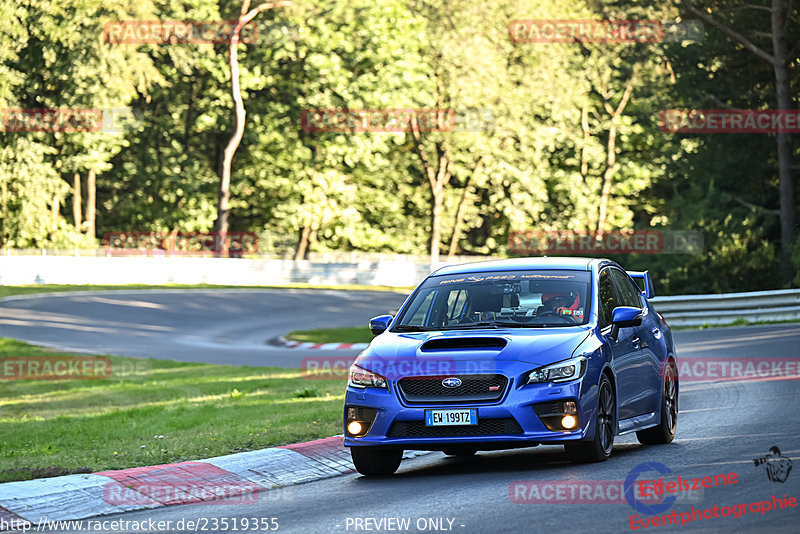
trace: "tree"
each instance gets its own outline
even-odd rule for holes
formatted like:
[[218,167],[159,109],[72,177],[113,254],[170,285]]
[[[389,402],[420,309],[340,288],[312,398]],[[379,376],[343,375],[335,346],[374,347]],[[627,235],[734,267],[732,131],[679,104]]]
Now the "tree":
[[[100,0],[57,2],[50,0],[35,0],[10,7],[6,2],[0,5],[1,31],[4,52],[0,54],[3,70],[8,73],[0,83],[0,108],[45,109],[67,110],[88,109],[100,111],[125,106],[140,88],[145,87],[154,73],[152,64],[102,43],[102,23],[114,14],[127,13],[145,17],[152,6],[147,2],[125,3],[110,5]],[[68,246],[81,247],[95,245],[93,205],[87,202],[86,227],[70,225],[62,212],[76,174],[87,174],[90,200],[94,193],[92,176],[110,169],[109,162],[125,143],[123,132],[102,131],[74,132],[42,127],[40,131],[0,132],[4,149],[0,167],[7,170],[0,176],[3,192],[9,194],[26,192],[23,198],[4,199],[4,226],[2,238],[5,246],[30,247]],[[82,204],[79,197],[74,204]],[[70,24],[62,23],[68,17]]]
[[[701,9],[688,2],[682,2],[688,12],[714,27],[770,65],[774,72],[774,84],[777,109],[787,111],[795,108],[792,97],[789,68],[789,64],[797,58],[797,54],[790,53],[787,31],[787,13],[790,4],[785,0],[771,0],[771,7],[754,5],[743,6],[751,9],[767,11],[770,15],[770,33],[772,48],[771,54],[757,45],[741,33],[722,23],[712,15],[711,7]],[[796,203],[792,173],[792,138],[788,132],[778,132],[776,137],[778,160],[781,240],[781,261],[786,281],[790,281],[794,276],[791,257],[797,233],[796,222]]]
[[[407,138],[408,147],[417,157],[416,172],[429,195],[429,221],[428,250],[432,261],[438,261],[442,240],[444,219],[449,187],[454,179],[460,183],[463,190],[455,212],[448,256],[452,257],[457,249],[469,196],[467,190],[483,169],[495,143],[502,142],[495,135],[504,131],[493,126],[508,116],[498,117],[503,91],[509,88],[506,68],[508,37],[506,30],[508,20],[503,17],[505,12],[490,5],[464,1],[448,2],[424,1],[412,2],[412,9],[424,23],[424,38],[419,49],[425,76],[415,97],[418,107],[438,111],[441,131],[424,129],[414,122]],[[447,127],[448,119],[453,130]]]
[[251,126],[245,134],[241,159],[237,159],[237,184],[232,185],[240,203],[233,209],[239,222],[268,231],[267,241],[278,244],[280,253],[303,259],[314,250],[375,250],[417,253],[417,200],[421,195],[408,176],[406,150],[401,145],[404,134],[333,131],[310,131],[300,125],[305,113],[323,110],[405,108],[413,101],[413,85],[417,80],[417,23],[401,0],[376,3],[370,0],[326,3],[297,2],[280,24],[270,24],[271,34],[265,37],[268,45],[259,43],[249,47],[243,70]]
[[[238,48],[240,41],[242,29],[261,12],[269,9],[289,6],[292,2],[286,1],[263,3],[250,10],[250,0],[243,0],[239,17],[236,25],[231,32],[229,51],[229,61],[231,81],[231,91],[234,103],[235,119],[235,126],[234,131],[225,149],[222,164],[218,197],[217,218],[215,225],[215,231],[225,236],[228,231],[228,225],[231,173],[231,167],[234,155],[241,141],[245,126],[245,110],[240,87]],[[223,250],[223,255],[227,252]]]

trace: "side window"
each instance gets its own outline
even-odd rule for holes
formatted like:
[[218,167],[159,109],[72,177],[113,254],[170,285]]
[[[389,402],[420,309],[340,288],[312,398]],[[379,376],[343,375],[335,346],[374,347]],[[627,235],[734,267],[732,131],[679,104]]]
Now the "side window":
[[459,318],[463,312],[467,299],[467,290],[456,290],[449,293],[447,303],[447,319],[451,322]]
[[621,305],[641,308],[642,304],[640,296],[640,293],[626,274],[617,269],[611,269],[613,279],[617,288],[620,299]]
[[605,269],[600,273],[598,281],[598,298],[600,306],[599,313],[599,325],[601,329],[611,324],[612,312],[614,308],[620,305],[616,293],[609,269]]
[[431,307],[434,301],[435,296],[437,292],[435,291],[430,291],[426,297],[421,301],[416,310],[415,309],[406,324],[416,326],[425,326],[424,322]]

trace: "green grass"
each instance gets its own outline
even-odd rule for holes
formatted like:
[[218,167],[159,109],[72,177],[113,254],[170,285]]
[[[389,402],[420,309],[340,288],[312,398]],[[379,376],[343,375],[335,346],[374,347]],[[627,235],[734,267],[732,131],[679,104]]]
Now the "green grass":
[[[0,380],[0,482],[80,472],[92,472],[199,459],[331,436],[340,433],[345,379],[312,380],[300,377],[300,370],[187,363],[151,359],[147,360],[110,356],[113,373],[109,380]],[[0,357],[65,355],[0,337]]]
[[51,292],[117,290],[166,289],[311,289],[344,290],[385,291],[409,292],[414,288],[383,286],[351,285],[317,285],[297,283],[283,285],[249,286],[215,285],[205,284],[179,285],[144,285],[138,284],[116,285],[54,285],[0,286],[0,298],[9,296]]
[[355,327],[349,327],[322,329],[299,331],[293,331],[288,334],[286,338],[294,341],[320,343],[333,343],[337,342],[344,343],[368,343],[375,337],[367,326],[357,326]]

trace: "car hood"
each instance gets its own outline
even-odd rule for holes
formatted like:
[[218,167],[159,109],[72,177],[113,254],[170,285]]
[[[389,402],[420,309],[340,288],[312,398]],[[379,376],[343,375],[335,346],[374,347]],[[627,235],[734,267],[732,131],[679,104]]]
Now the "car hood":
[[487,368],[500,368],[495,363],[510,361],[524,362],[537,366],[545,365],[569,358],[578,347],[591,333],[591,326],[586,325],[578,327],[535,329],[483,329],[439,332],[407,333],[396,333],[388,331],[376,337],[356,361],[359,366],[379,373],[394,367],[420,371],[401,374],[437,374],[437,368],[445,373],[455,369],[466,370],[465,362],[482,362],[488,364]]

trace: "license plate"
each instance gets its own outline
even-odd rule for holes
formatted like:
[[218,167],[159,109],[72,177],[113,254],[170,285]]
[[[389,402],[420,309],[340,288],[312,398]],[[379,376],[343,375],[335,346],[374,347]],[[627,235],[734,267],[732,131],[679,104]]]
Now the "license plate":
[[450,410],[425,410],[425,416],[426,426],[451,426],[474,425],[478,425],[477,409],[454,409]]

